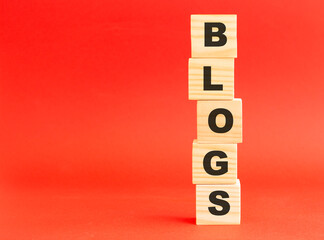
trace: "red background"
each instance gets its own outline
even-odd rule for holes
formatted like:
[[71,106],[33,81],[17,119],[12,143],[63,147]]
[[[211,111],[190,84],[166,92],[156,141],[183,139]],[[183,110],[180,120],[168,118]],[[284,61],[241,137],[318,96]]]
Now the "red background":
[[[42,0],[2,1],[0,8],[0,239],[247,239],[319,239],[324,237],[323,145],[324,99],[323,40],[324,34],[323,1],[289,1],[283,0],[255,1],[108,1],[96,0],[46,1]],[[243,99],[243,144],[239,144],[238,162],[242,191],[242,224],[238,226],[195,226],[195,189],[191,182],[191,144],[196,135],[196,101],[188,101],[187,64],[190,54],[190,14],[222,14],[231,13],[238,14],[238,57],[235,63],[235,96]]]

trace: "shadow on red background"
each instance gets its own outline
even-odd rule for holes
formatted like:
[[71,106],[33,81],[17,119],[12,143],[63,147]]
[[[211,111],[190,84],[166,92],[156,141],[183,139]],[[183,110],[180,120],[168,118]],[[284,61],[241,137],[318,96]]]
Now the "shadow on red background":
[[[165,2],[143,1],[0,1],[0,197],[0,236],[4,239],[124,239],[131,238],[239,239],[307,239],[324,237],[321,223],[324,219],[323,198],[323,106],[324,73],[322,65],[323,47],[323,1],[296,1],[177,1]],[[195,194],[191,179],[191,144],[196,135],[196,102],[187,100],[187,63],[190,56],[190,13],[236,13],[238,17],[238,57],[235,62],[235,96],[243,99],[243,121],[244,143],[239,145],[239,176],[242,186],[242,226],[195,227]]]

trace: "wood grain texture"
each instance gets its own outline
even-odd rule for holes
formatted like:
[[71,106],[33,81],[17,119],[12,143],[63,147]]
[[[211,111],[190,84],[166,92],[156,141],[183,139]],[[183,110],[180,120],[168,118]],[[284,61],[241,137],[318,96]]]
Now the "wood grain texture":
[[[237,144],[204,144],[198,143],[195,139],[193,143],[192,160],[193,180],[193,184],[235,184],[237,177]],[[227,172],[221,175],[211,175],[206,172],[203,166],[203,160],[207,153],[212,151],[220,151],[224,152],[227,156],[226,158],[220,158],[216,156],[212,157],[211,166],[213,170],[218,170],[222,167],[216,166],[216,161],[226,161],[228,170]]]
[[[191,42],[192,58],[207,58],[228,57],[237,58],[237,16],[235,15],[191,15]],[[221,22],[226,26],[226,30],[224,34],[227,38],[227,43],[223,46],[213,46],[205,47],[205,38],[204,40],[205,32],[205,22]]]
[[[225,58],[203,59],[196,58],[198,59],[191,58],[189,61],[189,100],[232,100],[234,97],[234,58]],[[204,90],[204,66],[211,66],[211,84],[222,84],[224,90]]]
[[[196,225],[231,225],[240,224],[241,213],[240,192],[240,181],[237,179],[236,184],[230,185],[196,185]],[[209,198],[210,194],[215,191],[225,191],[229,196],[229,198],[223,198],[220,196],[217,197],[217,199],[221,199],[228,202],[230,206],[230,209],[228,213],[224,215],[214,215],[210,213],[208,207],[216,207],[217,210],[222,210],[222,206],[216,205],[210,202]]]
[[[197,138],[198,142],[205,143],[233,143],[233,144],[242,142],[242,103],[241,99],[235,99],[232,101],[197,101]],[[220,108],[224,108],[231,112],[233,119],[233,126],[228,132],[224,133],[217,133],[211,130],[208,123],[208,117],[212,111]],[[218,115],[216,118],[216,125],[220,127],[224,126],[226,122],[226,119],[224,115]]]

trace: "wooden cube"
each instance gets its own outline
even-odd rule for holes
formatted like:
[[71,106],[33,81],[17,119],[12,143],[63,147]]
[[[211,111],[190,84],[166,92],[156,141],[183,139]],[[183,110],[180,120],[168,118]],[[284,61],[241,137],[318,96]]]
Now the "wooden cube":
[[191,33],[192,57],[194,58],[198,57],[203,58],[213,58],[226,57],[237,58],[237,19],[236,15],[191,15]]
[[237,144],[215,144],[211,143],[203,144],[199,143],[194,139],[193,146],[192,157],[193,161],[192,165],[193,175],[193,184],[235,184],[237,177]]
[[240,199],[240,182],[238,179],[235,185],[196,185],[196,225],[229,225],[240,224],[240,211],[241,213],[240,206],[241,206]]
[[189,61],[189,99],[194,100],[232,100],[234,97],[234,58],[226,58],[204,59],[198,59],[190,58]]
[[197,138],[198,142],[213,143],[242,143],[242,103],[241,99],[235,99],[232,101],[197,101]]

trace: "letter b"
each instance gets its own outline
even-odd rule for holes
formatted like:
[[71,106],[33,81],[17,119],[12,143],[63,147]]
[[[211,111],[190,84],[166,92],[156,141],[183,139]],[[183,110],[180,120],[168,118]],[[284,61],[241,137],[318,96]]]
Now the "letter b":
[[[226,26],[223,23],[219,22],[206,22],[205,25],[205,46],[208,47],[217,47],[224,46],[227,42],[227,38],[224,34],[226,30]],[[218,37],[218,41],[213,41],[213,36]],[[217,32],[213,32],[213,28],[217,28],[218,30]]]

